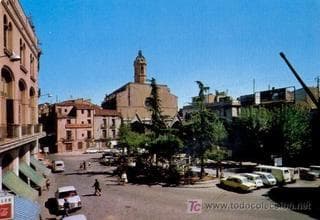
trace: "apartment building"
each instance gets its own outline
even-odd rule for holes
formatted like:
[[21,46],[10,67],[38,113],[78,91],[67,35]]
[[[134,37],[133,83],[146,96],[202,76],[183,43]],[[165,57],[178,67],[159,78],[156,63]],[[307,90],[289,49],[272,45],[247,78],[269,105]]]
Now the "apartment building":
[[89,100],[79,99],[74,100],[68,100],[54,105],[54,109],[56,120],[56,149],[53,151],[58,153],[65,152],[84,152],[87,148],[94,147],[107,147],[108,143],[116,140],[121,122],[120,116],[116,111],[108,110],[104,110],[100,107],[91,103]]
[[41,189],[45,183],[45,179],[34,170],[43,168],[43,171],[48,172],[41,165],[37,159],[37,155],[39,144],[39,139],[45,136],[41,126],[38,122],[38,82],[39,60],[41,52],[32,22],[25,14],[18,0],[0,0],[0,67],[1,71],[0,90],[0,191],[7,190],[24,197],[35,200],[39,194],[34,188]]

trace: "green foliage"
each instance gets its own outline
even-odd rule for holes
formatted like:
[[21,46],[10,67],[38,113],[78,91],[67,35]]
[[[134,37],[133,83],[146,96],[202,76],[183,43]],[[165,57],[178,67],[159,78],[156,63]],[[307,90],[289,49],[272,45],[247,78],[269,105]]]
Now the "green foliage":
[[152,78],[151,81],[151,94],[149,98],[148,96],[147,103],[148,107],[149,105],[149,109],[151,112],[151,119],[152,123],[151,125],[151,129],[157,136],[163,133],[163,132],[166,128],[166,123],[165,125],[164,119],[162,115],[161,105],[161,101],[159,97],[158,91],[158,87],[154,78]]
[[310,148],[311,133],[309,112],[305,109],[298,106],[290,106],[285,105],[271,109],[270,110],[262,107],[256,108],[252,107],[248,108],[243,108],[236,124],[235,128],[238,133],[238,138],[237,140],[240,144],[242,155],[242,159],[246,159],[255,160],[261,162],[267,162],[271,160],[271,155],[279,155],[283,157],[287,163],[297,162],[296,160],[306,151]]
[[180,152],[182,145],[183,145],[181,140],[177,137],[175,135],[169,134],[165,134],[159,136],[150,143],[150,152],[158,154],[156,155],[162,159],[169,160],[169,162],[174,154]]
[[119,143],[122,148],[127,148],[129,154],[132,153],[136,153],[138,148],[144,148],[146,143],[148,142],[148,140],[147,135],[134,132],[131,130],[130,125],[122,124],[121,125],[119,131]]
[[223,160],[227,158],[228,154],[227,150],[224,148],[219,147],[215,146],[210,149],[208,149],[205,153],[204,157],[208,159],[219,161]]
[[203,172],[205,152],[209,149],[222,143],[222,141],[226,138],[227,134],[226,130],[223,124],[215,114],[207,110],[204,103],[205,99],[204,93],[210,88],[204,86],[202,82],[197,81],[199,88],[199,94],[197,102],[198,110],[192,113],[190,119],[184,123],[184,128],[186,141],[188,145],[188,149],[196,157],[200,158],[201,162],[201,177],[203,176]]

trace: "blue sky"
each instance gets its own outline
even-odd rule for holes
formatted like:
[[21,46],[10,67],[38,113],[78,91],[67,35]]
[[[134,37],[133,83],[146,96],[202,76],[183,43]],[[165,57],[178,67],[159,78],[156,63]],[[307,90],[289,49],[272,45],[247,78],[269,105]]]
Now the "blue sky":
[[320,1],[316,0],[167,0],[67,0],[20,0],[27,15],[31,15],[41,44],[42,52],[39,85],[43,93],[52,93],[52,98],[41,97],[40,102],[52,102],[75,98],[86,98],[97,104],[101,103],[106,93],[110,93],[126,83],[133,81],[133,62],[140,48],[147,60],[148,78],[154,77],[161,84],[167,84],[173,94],[177,95],[180,108],[189,102],[191,97],[197,95],[198,89],[195,81],[200,80],[209,87],[211,92],[228,90],[228,94],[236,98],[241,95],[252,93],[254,78],[256,83],[256,91],[265,90],[269,87],[283,87],[292,86],[301,87],[280,57],[279,52],[283,51],[308,85],[316,86],[315,77],[320,76]]

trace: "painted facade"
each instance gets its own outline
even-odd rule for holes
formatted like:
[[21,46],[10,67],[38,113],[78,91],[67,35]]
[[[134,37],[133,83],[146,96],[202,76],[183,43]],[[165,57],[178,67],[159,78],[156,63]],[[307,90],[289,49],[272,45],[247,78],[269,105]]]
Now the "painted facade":
[[[0,184],[0,190],[5,189],[15,192],[11,187],[14,186],[5,181],[9,178],[16,178],[19,182],[23,176],[21,168],[21,164],[27,164],[29,170],[31,156],[37,158],[39,139],[46,135],[42,131],[42,127],[38,122],[38,82],[39,60],[41,52],[38,44],[38,40],[31,20],[25,15],[21,6],[17,0],[0,0],[0,67],[1,71],[0,90]],[[32,191],[30,184],[30,180],[27,176],[26,181],[27,185],[25,189]]]

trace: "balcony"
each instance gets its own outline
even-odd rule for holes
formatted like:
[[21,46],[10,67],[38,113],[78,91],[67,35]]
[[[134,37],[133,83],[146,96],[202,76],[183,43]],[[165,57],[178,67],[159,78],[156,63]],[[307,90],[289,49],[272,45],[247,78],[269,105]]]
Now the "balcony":
[[32,125],[34,124],[22,125],[13,124],[9,124],[7,125],[0,125],[0,140],[16,138],[20,138],[23,136],[29,136],[37,134],[42,133],[42,124],[38,124]]
[[92,124],[67,124],[66,123],[65,128],[71,129],[76,128],[92,128]]
[[0,124],[0,153],[13,148],[30,142],[30,141],[34,141],[45,136],[45,132],[42,131],[42,125],[40,124],[30,124],[26,125],[10,124]]

